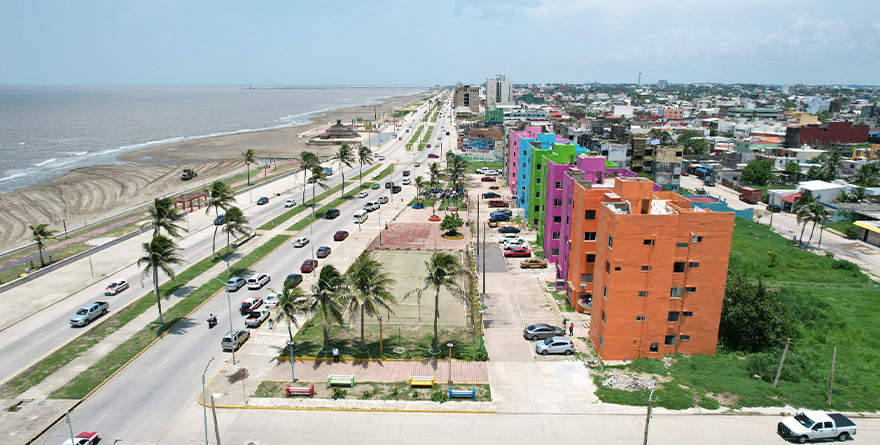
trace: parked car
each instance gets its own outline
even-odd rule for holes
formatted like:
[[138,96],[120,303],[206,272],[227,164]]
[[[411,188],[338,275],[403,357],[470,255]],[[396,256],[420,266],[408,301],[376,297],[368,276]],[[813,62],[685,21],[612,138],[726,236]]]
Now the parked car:
[[562,328],[544,323],[538,323],[525,327],[523,333],[524,338],[530,340],[546,339],[558,336],[564,336],[565,330]]
[[349,232],[341,230],[337,231],[334,235],[334,241],[342,241],[346,239],[349,235]]
[[104,292],[104,295],[116,295],[121,292],[129,288],[129,284],[124,280],[116,280],[107,285]]
[[331,251],[331,248],[327,246],[320,246],[316,251],[316,257],[319,258],[325,258],[330,255]]
[[315,270],[318,264],[318,261],[314,259],[307,259],[302,264],[300,269],[302,273],[310,273]]
[[382,161],[386,160],[385,159],[384,155],[379,154],[376,156],[377,160]]
[[527,248],[528,246],[527,242],[521,238],[517,240],[511,240],[507,241],[502,244],[503,250],[507,251],[512,250],[515,248]]
[[392,194],[396,194],[401,192],[402,191],[402,187],[396,185],[391,188]]
[[244,278],[236,276],[237,277],[232,277],[227,281],[225,286],[227,291],[234,292],[238,290],[246,284],[246,280]]
[[330,208],[324,215],[325,219],[333,219],[337,218],[340,214],[339,210],[335,208]]
[[365,198],[368,196],[368,192],[364,191],[360,191],[356,196],[358,198]]
[[487,192],[483,194],[483,199],[488,199],[501,198],[501,195],[497,193],[493,192]]
[[296,206],[297,203],[295,199],[287,199],[285,202],[284,207],[287,208]]
[[522,247],[516,247],[509,250],[504,250],[504,257],[531,257],[531,252],[528,248]]
[[428,153],[428,158],[432,158],[437,159],[440,157],[439,154],[434,153],[430,153],[429,155]]
[[402,185],[410,185],[411,183],[411,179],[407,177],[402,179]]
[[375,201],[368,201],[368,202],[364,204],[363,209],[369,212],[375,211],[379,209],[381,207],[380,206],[379,202]]
[[498,228],[499,233],[520,233],[520,228],[514,225],[503,225]]
[[389,202],[389,198],[386,196],[381,196],[377,199],[380,204],[386,204]]
[[449,131],[446,131],[446,134],[447,136],[451,134],[450,133]]
[[529,259],[523,260],[520,264],[520,268],[525,269],[530,269],[540,268],[547,269],[548,265],[547,261],[543,259]]
[[495,178],[490,176],[484,176],[481,178],[481,182],[495,182]]
[[803,411],[794,416],[783,419],[777,426],[777,433],[785,439],[792,439],[802,443],[809,441],[825,439],[836,439],[844,442],[856,433],[856,425],[844,415],[836,413],[827,413],[820,411]]
[[404,170],[402,173],[403,176],[406,177],[410,176],[411,173],[410,170]]
[[279,297],[278,294],[274,293],[270,293],[264,300],[266,306],[269,307],[276,307],[279,301]]
[[270,280],[270,275],[263,273],[259,273],[247,279],[247,285],[248,289],[256,290],[260,289],[267,284]]
[[501,200],[490,200],[488,204],[489,207],[509,207],[509,203],[507,201]]
[[294,240],[294,247],[299,248],[303,247],[309,243],[309,239],[305,237],[301,237]]
[[551,353],[558,354],[572,355],[574,352],[574,346],[571,339],[561,336],[556,336],[537,342],[535,347],[536,353],[543,355],[547,355]]
[[98,301],[84,306],[77,310],[77,311],[69,320],[69,324],[72,326],[84,326],[89,324],[94,320],[108,313],[109,311],[109,303]]
[[704,185],[710,187],[711,187],[715,186],[714,180],[710,177],[705,177],[704,180]]
[[395,184],[391,181],[387,181],[385,184],[385,188],[387,189],[391,189],[394,185]]
[[241,302],[240,309],[240,314],[246,315],[262,306],[264,300],[260,297],[252,297],[248,298]]
[[240,330],[231,331],[226,334],[223,338],[221,342],[221,347],[225,350],[238,350],[244,342],[248,340],[250,336],[250,332],[246,329],[238,329]]
[[225,214],[220,214],[220,215],[216,217],[213,223],[216,226],[220,226],[225,224]]
[[523,239],[518,235],[514,234],[503,234],[499,236],[499,238],[498,243],[503,245],[505,242],[513,240],[519,240]]
[[299,274],[290,274],[285,278],[284,285],[285,288],[294,288],[301,284],[303,280],[303,276]]
[[269,198],[267,197],[260,197],[257,201],[256,205],[263,205],[268,204],[269,200]]
[[431,144],[427,144],[426,147],[427,148],[431,148]]
[[99,433],[91,431],[93,432],[82,432],[78,434],[73,438],[74,442],[71,444],[71,439],[67,439],[62,445],[93,445],[97,444],[101,439]]
[[497,222],[505,221],[509,221],[511,219],[511,215],[503,213],[493,213],[489,216]]
[[495,170],[487,167],[483,167],[481,168],[476,170],[477,175],[478,174],[487,175],[496,175],[498,172]]
[[781,212],[782,210],[781,206],[777,205],[768,205],[766,208],[767,210],[772,212],[775,213]]
[[488,227],[493,228],[499,227],[498,226],[499,222],[493,218],[490,217],[489,221],[488,222]]
[[270,314],[270,310],[267,308],[263,308],[257,311],[253,311],[245,318],[245,326],[251,328],[257,328],[268,318]]

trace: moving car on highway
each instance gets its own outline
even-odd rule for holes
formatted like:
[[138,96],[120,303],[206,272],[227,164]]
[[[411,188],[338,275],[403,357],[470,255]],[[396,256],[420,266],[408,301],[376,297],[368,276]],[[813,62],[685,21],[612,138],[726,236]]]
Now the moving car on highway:
[[115,295],[124,290],[128,289],[129,285],[126,280],[116,280],[107,285],[103,294],[107,296]]
[[95,319],[108,313],[109,309],[109,303],[99,301],[84,306],[77,310],[77,311],[69,320],[70,326],[84,326],[89,324]]
[[270,281],[270,275],[263,273],[258,273],[253,276],[247,280],[247,285],[248,289],[255,290],[261,289],[262,287]]
[[299,248],[303,247],[309,243],[309,239],[305,237],[301,237],[294,240],[294,247]]

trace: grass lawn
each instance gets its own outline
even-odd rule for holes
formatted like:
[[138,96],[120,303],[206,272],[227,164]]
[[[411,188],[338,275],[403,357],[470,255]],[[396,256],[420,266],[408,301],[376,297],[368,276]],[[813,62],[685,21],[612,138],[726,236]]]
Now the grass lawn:
[[[379,400],[397,400],[401,401],[416,400],[433,400],[442,403],[447,402],[473,401],[473,399],[467,399],[459,398],[447,401],[449,384],[436,383],[433,388],[410,388],[407,382],[356,382],[354,387],[328,387],[326,382],[314,383],[315,389],[315,398],[328,399]],[[250,397],[267,398],[286,398],[286,388],[289,382],[283,381],[262,381]],[[491,392],[488,384],[453,384],[451,389],[460,390],[469,390],[476,387],[476,401],[481,402],[491,401]],[[300,386],[308,387],[310,383],[303,382]]]
[[487,167],[497,171],[501,171],[503,166],[503,161],[479,161],[473,160],[471,161],[466,161],[468,166],[467,173],[474,173],[478,169],[483,167]]
[[405,144],[406,150],[409,151],[412,149],[413,144],[418,142],[419,135],[420,135],[423,130],[423,129],[422,125],[418,126],[411,138],[410,141]]
[[[258,169],[251,165],[250,176],[251,186],[265,182],[281,175],[290,173],[299,167],[287,163],[283,163],[269,169],[268,174],[264,175],[264,169]],[[221,181],[232,187],[233,193],[249,187],[247,183],[248,175],[248,171],[244,172]],[[244,183],[237,186],[232,185],[244,181]]]
[[[735,225],[730,256],[730,270],[744,273],[756,280],[760,278],[768,288],[778,290],[781,299],[797,321],[797,336],[792,340],[782,378],[777,388],[771,388],[784,344],[765,352],[752,354],[721,351],[715,356],[675,356],[676,362],[669,367],[657,360],[638,359],[628,369],[671,377],[655,395],[659,397],[658,405],[674,409],[688,408],[695,405],[718,406],[718,398],[726,405],[734,407],[781,406],[788,404],[797,407],[851,411],[873,411],[880,408],[880,381],[876,377],[880,359],[880,286],[846,262],[800,250],[785,238],[756,223],[737,218]],[[600,385],[597,393],[604,402],[645,405],[648,392],[634,393],[611,390]],[[835,345],[837,349],[833,398],[830,407],[826,402],[832,354]],[[599,384],[604,377],[598,376],[594,378]]]

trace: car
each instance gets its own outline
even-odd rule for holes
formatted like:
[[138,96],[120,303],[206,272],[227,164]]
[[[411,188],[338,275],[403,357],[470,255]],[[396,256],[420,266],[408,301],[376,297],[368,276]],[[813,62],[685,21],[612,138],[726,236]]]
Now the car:
[[498,242],[499,244],[503,244],[508,241],[516,240],[520,240],[522,239],[519,235],[513,234],[503,234],[499,236],[499,240]]
[[69,319],[69,324],[72,326],[84,326],[89,324],[94,320],[108,313],[109,309],[109,303],[98,301],[84,306],[78,309],[76,313]]
[[411,184],[411,179],[407,177],[408,178],[403,178],[402,183],[402,185],[407,185]]
[[438,159],[440,157],[439,154],[434,153],[430,153],[429,155],[428,153],[428,158]]
[[401,141],[402,141],[403,138],[401,137],[400,136],[398,140]]
[[294,240],[294,247],[299,248],[303,247],[309,243],[310,242],[308,238],[305,237],[301,237]]
[[391,181],[387,181],[385,184],[385,188],[387,189],[391,189],[394,185],[395,184]]
[[392,187],[392,194],[396,194],[401,192],[402,191],[402,187],[396,185]]
[[373,183],[371,187],[371,189],[375,189],[374,190],[381,188],[380,187],[379,183]]
[[841,442],[846,441],[857,433],[857,428],[854,422],[841,413],[830,413],[822,411],[802,411],[793,416],[785,418],[777,424],[777,434],[787,440],[793,440],[803,444],[809,441],[820,441],[824,439],[836,439]]
[[318,261],[314,259],[308,259],[303,262],[300,269],[302,273],[309,273],[313,271],[314,271],[318,264]]
[[389,202],[389,198],[386,196],[381,196],[377,199],[380,204],[386,204]]
[[71,444],[71,439],[67,439],[62,445],[93,445],[98,443],[101,439],[98,432],[82,432],[73,437],[73,443]]
[[707,195],[708,193],[705,189],[701,188],[700,188],[696,190],[695,189],[695,194],[696,193],[699,195]]
[[287,199],[285,202],[284,207],[287,208],[296,206],[297,202],[296,203],[296,199]]
[[682,175],[680,176],[689,176],[689,174],[686,170],[682,170],[680,174]]
[[769,205],[765,208],[769,211],[774,212],[772,213],[777,213],[782,211],[782,208],[778,205]]
[[484,176],[481,178],[481,182],[495,182],[495,178],[494,178],[490,176]]
[[402,173],[403,176],[406,177],[410,176],[411,173],[410,170],[404,170]]
[[269,198],[267,197],[260,197],[257,201],[257,205],[263,205],[268,204],[269,200]]
[[316,257],[319,258],[326,258],[331,252],[331,248],[327,246],[320,246],[316,251]]
[[491,219],[493,219],[497,222],[505,221],[509,221],[511,219],[511,215],[510,214],[500,213],[494,213],[490,214]]
[[551,353],[558,354],[572,355],[574,352],[574,346],[571,339],[561,336],[554,337],[551,337],[537,343],[535,349],[538,354],[543,355],[547,355]]
[[526,326],[523,331],[523,337],[528,340],[533,340],[546,339],[560,336],[564,336],[565,332],[564,328],[554,326],[544,323],[540,323]]
[[263,299],[260,297],[252,297],[248,298],[241,302],[240,309],[240,314],[245,315],[249,314],[252,311],[260,307],[263,303]]
[[273,307],[277,306],[279,301],[279,295],[273,292],[268,295],[264,300],[266,306],[269,307]]
[[369,212],[375,211],[380,209],[380,205],[379,202],[375,201],[368,201],[368,202],[364,204],[363,209]]
[[501,195],[497,193],[493,192],[487,192],[482,195],[484,199],[492,199],[501,198]]
[[705,178],[704,179],[704,185],[710,187],[714,187],[715,185],[713,178],[707,177]]
[[529,259],[523,260],[520,264],[520,268],[524,269],[533,268],[538,268],[547,269],[548,265],[547,261],[543,259]]
[[121,292],[129,288],[129,284],[124,280],[116,280],[107,285],[104,292],[104,295],[116,295]]
[[499,233],[520,233],[520,228],[515,225],[503,225],[498,228]]
[[385,157],[383,155],[379,154],[377,154],[376,159],[380,161],[384,161],[385,159]]
[[238,290],[246,284],[246,280],[241,277],[236,276],[230,278],[226,283],[225,287],[227,291],[233,292]]
[[342,230],[335,232],[334,237],[333,236],[334,241],[342,241],[346,239],[349,235],[349,232]]
[[480,167],[482,168],[476,170],[477,175],[478,174],[487,175],[497,175],[498,171],[495,170],[487,167]]
[[328,209],[324,216],[325,219],[333,219],[337,218],[340,214],[339,210],[335,208]]
[[488,227],[493,228],[497,228],[499,222],[493,218],[490,217],[488,223]]
[[255,290],[261,289],[264,286],[270,281],[270,275],[263,273],[259,273],[247,279],[247,285],[248,289]]
[[267,307],[262,309],[253,311],[246,317],[245,322],[245,326],[251,328],[258,328],[270,315],[270,311]]
[[213,223],[216,226],[220,226],[225,224],[225,214],[219,214],[215,219]]
[[420,162],[415,162],[414,165],[414,167],[420,167],[421,163],[420,165]]
[[450,133],[449,131],[445,131],[447,132],[445,133],[447,136],[451,134]]
[[516,247],[504,251],[504,257],[531,257],[531,252],[528,248],[524,247]]
[[221,341],[221,347],[225,350],[238,350],[244,342],[248,340],[250,336],[250,332],[246,329],[238,329],[240,330],[231,331],[226,334]]
[[487,203],[489,207],[494,207],[498,208],[499,207],[505,207],[503,208],[509,207],[509,203],[507,201],[501,200],[491,200]]
[[427,144],[426,147],[427,148],[431,148],[431,144]]
[[309,177],[307,180],[308,185],[309,184],[312,184],[314,182],[314,178],[313,177]]
[[441,140],[441,136],[439,136],[438,135],[437,140]]
[[360,191],[356,196],[358,198],[365,198],[368,196],[368,192],[364,191]]
[[290,274],[285,278],[284,285],[285,288],[294,288],[301,284],[303,280],[303,276],[300,274]]
[[521,239],[513,240],[506,241],[502,243],[502,247],[504,251],[508,251],[513,249],[522,247],[527,249],[528,244],[525,240]]

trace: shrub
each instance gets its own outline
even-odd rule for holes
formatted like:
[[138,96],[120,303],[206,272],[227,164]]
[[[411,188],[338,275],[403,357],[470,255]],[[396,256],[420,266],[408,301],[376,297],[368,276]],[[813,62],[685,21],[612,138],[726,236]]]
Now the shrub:
[[418,392],[414,390],[411,396],[412,399],[417,400],[420,398]]
[[333,388],[332,390],[332,394],[331,398],[334,400],[340,399],[344,399],[347,395],[347,390],[346,390],[339,388]]
[[[816,361],[801,352],[789,348],[780,378],[781,381],[792,382],[794,383],[804,381],[818,381],[824,377],[817,373]],[[755,375],[768,383],[772,383],[778,370],[779,363],[781,358],[782,350],[771,352],[765,352],[753,354],[748,357],[747,366],[746,368],[750,375]]]
[[389,397],[392,398],[396,399],[397,398],[400,396],[400,388],[398,387],[393,387],[391,391],[389,393]]
[[663,361],[658,359],[639,358],[634,360],[633,360],[629,367],[630,370],[634,372],[642,372],[652,374],[659,374],[664,375],[668,373],[668,371]]
[[435,402],[442,403],[446,402],[447,401],[447,397],[444,393],[443,391],[438,389],[431,394],[431,400]]
[[856,272],[860,270],[858,265],[849,261],[845,260],[836,260],[832,265],[832,269],[840,269],[852,271],[852,272]]
[[710,397],[704,397],[699,401],[698,405],[702,408],[709,410],[717,410],[720,406],[719,402],[715,399]]
[[852,239],[856,239],[859,235],[859,229],[857,226],[850,224],[845,228],[844,233],[848,238]]
[[360,399],[365,400],[371,399],[374,395],[375,395],[376,391],[365,390],[361,395]]

